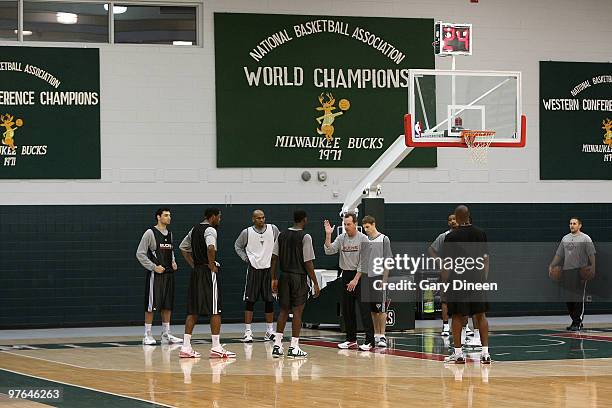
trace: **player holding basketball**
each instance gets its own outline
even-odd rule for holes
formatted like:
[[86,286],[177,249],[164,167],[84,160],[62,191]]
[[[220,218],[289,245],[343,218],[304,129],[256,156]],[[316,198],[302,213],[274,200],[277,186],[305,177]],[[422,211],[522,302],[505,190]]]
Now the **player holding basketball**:
[[[455,264],[460,257],[464,260],[471,258],[477,265],[480,258],[482,267],[465,270],[459,270],[456,265],[454,270],[443,270],[443,278],[447,283],[455,279],[475,283],[484,282],[488,274],[489,260],[486,234],[469,222],[470,218],[468,206],[460,205],[455,210],[455,216],[458,228],[446,235],[442,251],[442,256],[452,258]],[[460,364],[465,364],[465,358],[462,350],[461,333],[463,325],[467,316],[473,315],[473,319],[478,326],[482,343],[481,364],[490,364],[491,361],[488,348],[488,322],[485,314],[489,307],[485,292],[481,290],[449,290],[447,296],[449,313],[452,317],[452,329],[454,348],[453,354],[445,358],[445,362]]]
[[274,339],[273,324],[274,301],[271,283],[271,260],[274,244],[279,234],[278,228],[272,224],[266,224],[264,211],[260,210],[254,210],[252,216],[253,225],[243,230],[235,242],[235,251],[247,265],[245,288],[243,298],[245,305],[245,333],[242,341],[246,343],[253,343],[253,337],[251,327],[255,302],[260,298],[265,302],[265,310],[266,332],[264,337],[266,341]]
[[[446,235],[457,228],[458,226],[455,220],[455,216],[454,213],[448,215],[447,222],[449,229],[438,236],[431,244],[428,249],[428,255],[433,258],[437,258],[440,252],[445,239]],[[450,327],[448,321],[449,320],[448,313],[448,308],[447,304],[446,295],[443,291],[440,291],[441,305],[442,312],[443,328],[441,334],[442,336],[446,337],[450,335]]]
[[155,216],[157,223],[154,227],[149,228],[143,235],[136,252],[136,258],[147,271],[145,286],[145,332],[142,344],[147,345],[155,345],[156,341],[152,335],[152,324],[155,311],[160,311],[162,319],[162,333],[161,340],[162,344],[173,344],[183,342],[180,338],[173,336],[170,332],[170,322],[174,301],[175,272],[177,268],[174,255],[172,239],[172,233],[166,228],[171,222],[171,213],[169,208],[161,208],[156,211]]
[[[314,297],[318,297],[320,292],[318,283],[315,275],[313,262],[315,258],[311,235],[305,233],[304,228],[308,221],[306,212],[298,209],[294,214],[294,226],[280,233],[274,245],[271,267],[273,291],[278,292],[280,308],[277,324],[277,332],[274,338],[274,346],[271,354],[275,358],[284,356],[282,344],[283,334],[290,309],[293,313],[292,322],[292,335],[291,344],[286,355],[293,358],[305,358],[308,354],[299,347],[299,339],[301,328],[301,319],[304,307],[310,291],[307,279],[308,275],[314,286]],[[279,278],[276,272],[278,263],[282,271]]]
[[[374,281],[379,280],[381,276],[374,276],[370,273],[367,273],[362,292],[366,296],[362,298],[369,302],[374,326],[374,334],[376,347],[387,347],[388,343],[385,336],[386,328],[388,301],[387,295],[385,290],[378,290],[374,289]],[[363,247],[358,271],[362,273],[369,270],[370,266],[364,264],[376,258],[382,258],[384,259],[392,257],[391,247],[389,237],[379,232],[376,227],[376,222],[374,217],[367,215],[362,220],[362,226],[367,235],[367,239],[365,247]],[[388,277],[388,270],[385,269],[382,278],[383,282],[386,282]]]
[[595,247],[590,237],[581,231],[582,225],[582,221],[577,217],[572,217],[569,223],[570,233],[564,236],[561,241],[554,257],[549,267],[549,274],[553,276],[553,268],[562,264],[562,274],[561,278],[565,288],[569,290],[571,298],[567,303],[567,308],[572,321],[571,325],[565,328],[570,331],[579,331],[583,328],[584,307],[584,303],[586,291],[586,282],[594,277],[595,273]]
[[357,271],[360,257],[361,242],[367,240],[367,236],[357,230],[357,218],[355,214],[347,213],[343,218],[344,233],[338,235],[332,244],[331,236],[334,229],[327,220],[324,221],[325,237],[324,250],[326,255],[332,255],[340,252],[339,265],[341,270],[343,291],[342,296],[342,314],[346,330],[346,340],[338,344],[338,348],[345,349],[357,347],[357,328],[355,302],[359,302],[360,314],[366,337],[365,342],[358,348],[363,351],[369,351],[375,344],[373,323],[370,313],[370,305],[362,301],[361,292],[361,273]]
[[191,347],[191,340],[193,329],[198,320],[198,316],[204,314],[210,316],[212,347],[209,354],[210,358],[235,358],[236,354],[225,349],[220,343],[221,311],[221,293],[218,282],[220,264],[216,262],[217,246],[217,233],[216,228],[221,220],[221,211],[217,208],[206,208],[204,216],[205,220],[193,227],[180,244],[181,251],[185,259],[192,269],[188,292],[187,316],[185,326],[184,343],[179,355],[180,358],[197,358],[202,355]]

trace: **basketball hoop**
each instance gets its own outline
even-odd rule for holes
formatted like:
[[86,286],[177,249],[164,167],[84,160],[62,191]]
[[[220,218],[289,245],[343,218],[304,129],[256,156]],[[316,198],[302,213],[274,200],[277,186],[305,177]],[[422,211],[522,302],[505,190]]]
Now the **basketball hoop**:
[[470,151],[473,163],[486,164],[488,159],[488,150],[495,136],[496,132],[487,130],[461,130],[461,138],[463,142]]

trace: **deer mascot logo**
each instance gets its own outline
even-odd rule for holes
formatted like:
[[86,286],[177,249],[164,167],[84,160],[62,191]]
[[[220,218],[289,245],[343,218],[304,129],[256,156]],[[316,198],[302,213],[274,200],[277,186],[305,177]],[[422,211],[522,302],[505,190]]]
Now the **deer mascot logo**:
[[[339,112],[333,113],[333,110],[338,109],[334,106],[335,102],[335,99],[331,93],[321,93],[318,98],[321,106],[316,108],[317,111],[323,111],[323,115],[316,118],[316,121],[321,125],[317,129],[317,134],[324,135],[329,142],[333,139],[334,128],[333,123],[337,117],[343,114],[345,112]],[[343,111],[347,111],[350,107],[350,102],[346,99],[341,99],[338,104],[338,107]],[[327,100],[324,98],[327,97]]]
[[[5,127],[6,130],[3,133],[2,144],[8,146],[12,151],[16,150],[16,145],[15,147],[14,140],[15,130],[23,125],[23,119],[18,119],[13,123],[14,115],[8,114],[0,115],[0,127]],[[18,126],[13,129],[13,125]]]
[[606,130],[605,131],[603,143],[608,145],[608,146],[612,147],[612,120],[611,120],[607,118],[601,123],[603,124],[602,129]]

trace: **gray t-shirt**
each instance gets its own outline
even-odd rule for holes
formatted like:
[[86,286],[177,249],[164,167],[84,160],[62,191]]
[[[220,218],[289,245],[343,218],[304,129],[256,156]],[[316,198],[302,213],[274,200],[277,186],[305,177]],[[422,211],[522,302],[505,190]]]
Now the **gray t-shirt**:
[[355,236],[351,237],[345,232],[336,237],[336,239],[332,242],[330,247],[324,246],[325,255],[332,255],[340,252],[339,261],[340,269],[352,271],[357,270],[359,264],[361,243],[368,240],[367,236],[360,232],[358,230]]
[[[305,234],[302,241],[303,245],[303,253],[304,263],[315,259],[314,248],[313,249],[312,239],[309,234]],[[279,252],[278,239],[274,243],[273,255],[279,256]],[[297,231],[300,229],[292,228],[288,228],[291,230]]]
[[[204,233],[205,242],[207,247],[213,245],[216,251],[217,249],[217,233],[216,229],[211,226],[206,229]],[[193,228],[192,228],[182,241],[179,248],[187,252],[192,252],[191,239]],[[204,222],[200,223],[204,225]]]
[[440,251],[444,242],[446,235],[452,230],[449,230],[442,233],[434,240],[430,246],[436,253],[436,254],[440,254]]
[[249,228],[252,228],[259,233],[263,234],[269,226],[272,228],[274,239],[275,242],[280,234],[279,230],[277,226],[273,224],[266,224],[263,229],[258,229],[253,226],[244,229],[240,234],[235,242],[235,251],[245,263],[249,260],[246,252],[246,248],[248,241],[248,232]]
[[[148,250],[155,253],[157,249],[157,245],[155,239],[155,235],[151,229],[147,229],[143,235],[140,242],[136,252],[136,258],[146,270],[153,271],[157,265],[149,259],[148,254]],[[169,232],[167,229],[164,234],[164,232],[158,229],[165,237]],[[172,258],[175,262],[174,251],[172,251]],[[153,228],[157,228],[156,226]]]
[[359,266],[357,270],[362,273],[366,274],[371,277],[376,276],[381,276],[383,273],[376,273],[374,269],[375,265],[375,259],[384,259],[393,257],[389,237],[379,232],[379,235],[373,238],[367,237],[367,240],[363,241],[361,245]]
[[581,232],[575,234],[569,233],[563,237],[555,255],[564,259],[563,270],[577,269],[589,265],[589,257],[596,253],[595,248],[591,239],[588,235]]

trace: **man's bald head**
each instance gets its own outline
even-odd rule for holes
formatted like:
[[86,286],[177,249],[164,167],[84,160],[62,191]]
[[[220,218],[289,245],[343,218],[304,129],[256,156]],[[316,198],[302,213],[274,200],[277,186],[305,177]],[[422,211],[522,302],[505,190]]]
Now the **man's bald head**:
[[265,215],[263,211],[259,209],[257,209],[253,211],[252,216],[253,223],[256,228],[260,229],[264,227],[265,223]]
[[459,225],[468,224],[469,222],[470,215],[468,207],[464,205],[460,205],[458,206],[457,206],[454,213],[455,215],[456,221]]

